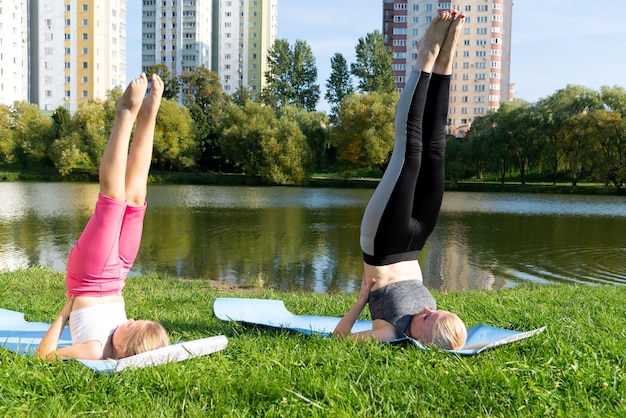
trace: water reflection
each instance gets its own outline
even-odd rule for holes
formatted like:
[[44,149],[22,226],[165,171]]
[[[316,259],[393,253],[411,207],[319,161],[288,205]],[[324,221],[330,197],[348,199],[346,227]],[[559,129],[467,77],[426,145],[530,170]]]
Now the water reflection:
[[[371,190],[269,187],[164,186],[150,186],[144,238],[133,274],[154,270],[188,278],[219,280],[232,284],[274,287],[281,290],[298,289],[323,293],[354,290],[359,286],[362,269],[358,235],[360,219]],[[426,283],[429,287],[444,290],[481,289],[501,289],[526,281],[545,283],[626,283],[626,208],[624,197],[466,193],[446,193],[438,226],[420,257]],[[64,270],[67,254],[91,214],[98,189],[97,184],[51,183],[0,183],[0,268],[9,270],[40,264],[60,271]]]

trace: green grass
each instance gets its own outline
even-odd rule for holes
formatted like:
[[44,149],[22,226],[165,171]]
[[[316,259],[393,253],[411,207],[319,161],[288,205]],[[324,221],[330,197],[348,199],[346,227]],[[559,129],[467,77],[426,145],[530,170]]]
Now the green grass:
[[[473,357],[459,357],[435,350],[422,351],[411,346],[309,337],[293,332],[218,321],[211,312],[215,297],[251,297],[283,299],[288,309],[297,314],[343,315],[356,296],[344,294],[278,293],[271,290],[221,289],[208,280],[183,280],[152,273],[128,279],[125,295],[129,317],[161,320],[174,339],[188,340],[223,334],[229,338],[229,346],[219,353],[178,363],[108,375],[97,373],[75,362],[50,363],[0,350],[0,416],[9,416],[275,416],[353,416],[376,417],[401,416],[528,416],[597,417],[626,416],[626,369],[626,290],[618,285],[605,287],[533,285],[503,291],[465,291],[453,293],[434,293],[440,307],[457,312],[470,327],[479,323],[527,331],[547,324],[547,331],[517,343],[491,349]],[[25,312],[26,320],[50,322],[64,302],[64,276],[39,267],[27,270],[0,274],[1,308]]]

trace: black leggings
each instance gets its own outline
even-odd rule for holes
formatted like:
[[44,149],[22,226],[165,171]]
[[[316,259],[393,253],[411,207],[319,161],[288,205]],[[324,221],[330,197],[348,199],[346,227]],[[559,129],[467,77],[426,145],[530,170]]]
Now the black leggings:
[[365,262],[372,265],[385,265],[401,261],[415,260],[436,225],[444,190],[445,133],[448,109],[450,76],[426,73],[413,69],[399,100],[395,118],[395,145],[389,165],[367,205],[362,219],[360,240]]

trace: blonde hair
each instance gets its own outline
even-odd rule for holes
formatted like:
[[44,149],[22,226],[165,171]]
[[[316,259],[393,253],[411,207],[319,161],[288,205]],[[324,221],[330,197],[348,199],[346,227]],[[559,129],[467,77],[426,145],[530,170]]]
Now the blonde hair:
[[166,346],[170,345],[169,337],[166,330],[160,323],[152,321],[147,321],[145,325],[129,335],[128,340],[124,343],[125,348],[123,353],[117,352],[117,359],[128,357]]
[[448,312],[448,314],[440,317],[434,325],[432,331],[432,344],[442,349],[450,350],[453,349],[459,349],[463,347],[467,338],[467,330],[462,320],[457,315]]

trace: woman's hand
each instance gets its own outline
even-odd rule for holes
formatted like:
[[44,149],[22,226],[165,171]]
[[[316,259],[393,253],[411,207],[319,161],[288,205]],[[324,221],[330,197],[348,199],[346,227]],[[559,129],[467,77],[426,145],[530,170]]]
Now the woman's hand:
[[67,300],[63,308],[60,313],[61,316],[67,319],[69,319],[70,313],[71,313],[74,300],[74,295],[69,295],[71,296],[68,296]]
[[340,338],[351,335],[351,330],[363,310],[369,299],[369,293],[372,287],[377,282],[374,278],[368,280],[364,272],[362,279],[361,288],[357,300],[350,310],[344,315],[337,325],[332,334]]
[[366,303],[369,298],[369,294],[372,288],[375,284],[376,283],[376,279],[375,278],[367,279],[367,278],[364,272],[362,279],[361,287],[360,292],[358,298],[361,301],[365,301]]

